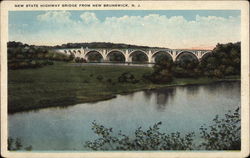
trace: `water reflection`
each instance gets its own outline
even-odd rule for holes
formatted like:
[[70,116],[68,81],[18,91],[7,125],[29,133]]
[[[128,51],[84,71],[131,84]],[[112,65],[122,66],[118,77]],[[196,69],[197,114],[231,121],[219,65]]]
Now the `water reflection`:
[[190,95],[197,95],[199,93],[200,87],[196,85],[192,85],[190,86],[186,86],[186,88],[188,92],[186,92]]
[[222,83],[218,83],[206,85],[186,86],[169,87],[156,90],[148,90],[141,92],[137,92],[126,95],[117,95],[117,97],[109,100],[92,103],[79,104],[74,106],[70,106],[65,108],[49,108],[33,111],[13,114],[8,116],[8,135],[14,138],[18,137],[22,139],[25,147],[31,145],[34,150],[89,150],[84,148],[82,143],[86,141],[95,139],[96,136],[91,129],[91,123],[95,120],[99,123],[123,132],[129,135],[134,133],[134,130],[141,126],[147,128],[157,122],[162,121],[162,129],[171,132],[179,132],[183,134],[193,131],[199,133],[199,127],[204,124],[209,124],[216,115],[223,116],[229,110],[235,109],[236,105],[240,104],[240,82],[230,82]]
[[134,98],[134,93],[131,93],[127,94],[123,94],[131,100]]
[[225,82],[225,81],[223,82],[218,82],[207,85],[204,85],[203,87],[205,90],[210,92],[211,93],[219,92],[223,91],[223,93],[227,93],[228,94],[232,93],[232,89],[237,89],[237,91],[240,91],[240,82],[237,83],[237,84],[234,82],[229,82],[231,81]]
[[147,90],[143,92],[143,93],[145,100],[151,100],[151,97],[154,97],[155,99],[155,104],[158,111],[164,111],[167,105],[170,104],[171,101],[175,95],[176,92],[176,88],[174,87],[170,87],[168,88],[163,88],[155,90]]

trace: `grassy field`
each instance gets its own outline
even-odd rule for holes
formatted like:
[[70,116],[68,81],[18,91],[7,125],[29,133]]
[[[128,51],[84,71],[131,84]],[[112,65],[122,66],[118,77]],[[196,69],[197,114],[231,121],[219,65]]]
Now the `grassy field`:
[[[36,69],[31,69],[9,70],[8,73],[8,112],[10,113],[40,108],[55,106],[66,106],[86,102],[91,102],[113,98],[116,94],[125,93],[146,89],[177,85],[196,84],[203,84],[217,81],[214,79],[203,78],[195,79],[176,79],[171,84],[159,85],[149,83],[142,78],[142,74],[151,72],[153,68],[143,67],[111,66],[76,66],[75,64],[67,63],[57,63],[54,65]],[[118,77],[125,72],[131,72],[139,82],[137,83],[118,83]]]

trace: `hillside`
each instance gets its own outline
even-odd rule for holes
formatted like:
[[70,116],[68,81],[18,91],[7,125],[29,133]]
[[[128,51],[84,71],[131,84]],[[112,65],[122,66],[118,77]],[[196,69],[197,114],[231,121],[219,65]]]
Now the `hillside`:
[[114,43],[98,42],[93,42],[89,43],[70,43],[54,46],[54,48],[79,48],[83,47],[84,48],[88,47],[89,48],[106,48],[113,49],[111,48],[127,49],[125,48],[139,49],[156,48],[164,48],[162,47],[156,47],[142,46],[134,45],[119,43]]

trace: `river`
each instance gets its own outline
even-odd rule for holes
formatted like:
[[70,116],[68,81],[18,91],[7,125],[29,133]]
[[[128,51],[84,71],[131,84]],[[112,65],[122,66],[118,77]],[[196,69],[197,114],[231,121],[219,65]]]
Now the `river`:
[[157,122],[162,121],[161,129],[169,133],[178,131],[182,134],[193,131],[199,134],[199,127],[204,124],[209,124],[216,114],[223,116],[229,110],[234,110],[240,103],[240,82],[220,82],[207,85],[179,86],[152,90],[142,91],[124,95],[117,95],[117,97],[109,100],[92,103],[79,104],[62,108],[48,108],[34,111],[22,112],[8,115],[8,122],[9,136],[13,138],[20,137],[24,146],[32,145],[32,150],[88,150],[84,148],[84,142],[88,140],[92,140],[98,137],[91,131],[91,122],[95,121],[107,127],[112,127],[115,132],[121,131],[128,135],[132,134],[134,130],[140,126],[145,129]]

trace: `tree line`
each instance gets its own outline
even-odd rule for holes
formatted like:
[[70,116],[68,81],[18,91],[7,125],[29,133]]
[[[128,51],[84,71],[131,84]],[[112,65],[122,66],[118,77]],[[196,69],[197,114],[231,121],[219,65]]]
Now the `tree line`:
[[134,49],[143,49],[156,48],[154,49],[158,48],[162,48],[160,47],[156,47],[142,46],[127,44],[119,43],[103,42],[93,42],[89,43],[70,43],[59,45],[54,46],[53,48],[82,48],[80,47],[87,48],[85,47],[92,48],[103,48],[110,49],[114,48],[119,49],[117,48],[122,49],[129,49],[127,48]]
[[11,69],[33,68],[37,68],[42,67],[46,65],[54,65],[53,61],[72,61],[74,57],[63,54],[60,54],[55,52],[50,48],[42,46],[38,46],[25,44],[19,42],[11,41],[13,42],[8,42],[7,46],[8,62],[8,68]]
[[157,61],[153,68],[155,70],[150,74],[145,74],[143,77],[155,83],[166,83],[170,82],[175,78],[195,78],[200,77],[223,78],[232,75],[240,75],[241,71],[241,42],[235,42],[237,43],[217,44],[216,47],[212,51],[212,52],[203,57],[200,62],[184,56],[182,60],[178,60],[174,63],[171,59],[163,58]]

